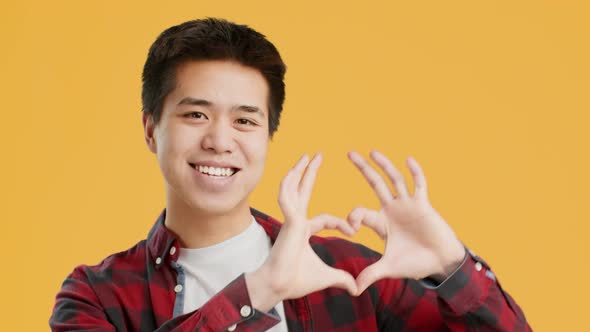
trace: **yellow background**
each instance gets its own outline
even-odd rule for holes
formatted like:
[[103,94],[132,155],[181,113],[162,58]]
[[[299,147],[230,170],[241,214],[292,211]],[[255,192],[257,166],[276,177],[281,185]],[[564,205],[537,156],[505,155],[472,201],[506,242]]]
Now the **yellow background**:
[[[140,116],[140,75],[148,48],[163,29],[189,19],[210,16],[223,17],[249,25],[267,35],[280,50],[288,66],[287,97],[281,126],[272,144],[264,178],[253,196],[252,205],[280,219],[276,198],[280,179],[302,153],[322,150],[325,158],[312,199],[311,213],[326,211],[343,216],[358,203],[377,208],[377,201],[365,181],[346,159],[345,151],[355,148],[366,155],[373,148],[381,149],[410,177],[403,159],[413,154],[423,166],[428,179],[431,201],[464,242],[491,264],[506,290],[515,297],[536,331],[578,331],[588,323],[589,229],[588,195],[590,86],[589,9],[587,1],[378,1],[350,2],[196,1],[71,1],[3,2],[0,24],[2,180],[2,300],[3,331],[47,331],[47,321],[62,280],[79,263],[95,264],[111,253],[128,248],[144,237],[164,205],[163,181],[155,158],[144,145]],[[354,238],[381,251],[380,240],[366,229]]]

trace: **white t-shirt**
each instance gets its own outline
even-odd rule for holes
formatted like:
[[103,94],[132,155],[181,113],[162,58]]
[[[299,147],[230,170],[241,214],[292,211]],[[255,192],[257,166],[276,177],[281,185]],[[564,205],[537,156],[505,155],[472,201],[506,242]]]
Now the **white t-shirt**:
[[[183,313],[187,313],[199,308],[213,296],[221,290],[242,273],[253,271],[260,267],[270,253],[271,245],[270,239],[263,228],[252,218],[252,222],[245,231],[223,242],[207,247],[195,249],[181,248],[177,262],[181,265],[185,273],[184,298],[184,304]],[[282,301],[275,307],[282,321],[267,331],[273,332],[288,332]]]

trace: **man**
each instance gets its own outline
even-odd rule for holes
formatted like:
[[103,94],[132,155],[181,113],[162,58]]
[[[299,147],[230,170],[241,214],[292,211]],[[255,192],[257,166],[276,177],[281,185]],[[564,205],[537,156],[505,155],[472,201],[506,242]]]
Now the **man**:
[[[156,155],[166,182],[166,206],[145,240],[126,251],[112,255],[96,266],[78,266],[67,278],[57,296],[50,324],[53,331],[352,331],[414,331],[483,330],[526,331],[530,329],[520,308],[500,286],[487,264],[464,247],[444,220],[429,204],[425,176],[416,160],[407,158],[415,187],[412,196],[398,169],[377,150],[370,155],[387,175],[396,192],[395,197],[384,179],[356,152],[348,155],[375,191],[382,205],[379,211],[356,207],[345,221],[328,214],[307,218],[307,208],[322,155],[303,156],[282,180],[278,202],[285,218],[283,224],[249,206],[249,196],[262,176],[270,140],[278,126],[285,94],[283,81],[286,68],[277,50],[264,36],[246,26],[217,19],[192,20],[170,28],[160,35],[150,49],[143,73],[143,123],[147,146]],[[381,255],[361,245],[337,238],[323,238],[312,235],[323,229],[338,229],[346,235],[353,235],[363,224],[374,229],[385,242],[385,253]]]

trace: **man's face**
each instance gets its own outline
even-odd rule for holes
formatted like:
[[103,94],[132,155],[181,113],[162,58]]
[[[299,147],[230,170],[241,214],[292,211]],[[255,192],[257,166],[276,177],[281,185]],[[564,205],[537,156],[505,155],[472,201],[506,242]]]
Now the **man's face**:
[[[258,70],[230,61],[188,61],[178,67],[176,73],[176,87],[164,100],[160,123],[154,129],[151,116],[144,116],[144,127],[146,131],[146,139],[151,151],[156,153],[163,175],[166,181],[168,200],[177,200],[171,204],[184,204],[190,208],[209,214],[226,214],[248,205],[248,197],[262,176],[269,142],[268,111],[267,104],[269,89],[264,77]],[[149,134],[151,126],[154,134]]]

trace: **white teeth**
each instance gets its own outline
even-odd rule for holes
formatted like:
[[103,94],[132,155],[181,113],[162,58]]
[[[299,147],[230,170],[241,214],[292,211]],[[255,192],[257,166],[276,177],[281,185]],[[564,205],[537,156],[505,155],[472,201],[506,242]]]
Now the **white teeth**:
[[234,170],[230,168],[219,168],[199,165],[197,169],[198,169],[199,172],[215,176],[221,176],[225,177],[230,176],[234,174]]

